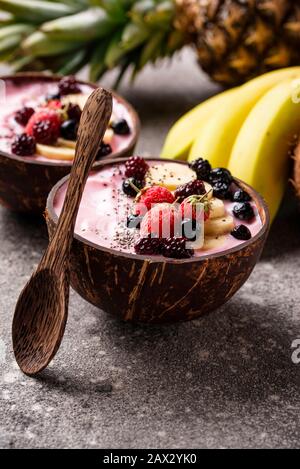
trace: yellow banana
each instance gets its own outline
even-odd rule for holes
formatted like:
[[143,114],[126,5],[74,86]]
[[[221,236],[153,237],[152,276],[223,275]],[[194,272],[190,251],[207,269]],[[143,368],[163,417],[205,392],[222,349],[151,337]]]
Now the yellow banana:
[[239,132],[231,153],[228,168],[234,175],[251,185],[264,196],[269,206],[271,217],[273,219],[278,209],[283,196],[288,178],[289,149],[294,137],[300,130],[300,104],[296,104],[299,100],[293,99],[294,86],[295,80],[287,80],[277,85],[267,92],[257,103],[250,112]]
[[216,113],[215,111],[201,128],[194,142],[188,157],[188,161],[201,157],[208,159],[213,167],[227,167],[233,145],[241,127],[248,114],[259,99],[270,89],[277,84],[284,80],[300,77],[300,67],[292,67],[284,69],[278,70],[263,75],[254,79],[237,89],[235,93],[228,97],[226,106],[220,107]]

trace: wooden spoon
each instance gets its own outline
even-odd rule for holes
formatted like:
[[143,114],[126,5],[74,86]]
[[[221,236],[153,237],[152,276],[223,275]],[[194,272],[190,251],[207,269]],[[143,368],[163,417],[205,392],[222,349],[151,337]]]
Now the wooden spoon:
[[81,117],[73,166],[61,215],[55,232],[46,250],[36,271],[21,293],[16,306],[12,328],[13,348],[17,363],[23,372],[28,375],[33,375],[44,369],[55,355],[59,347],[63,336],[68,314],[69,286],[69,259],[76,219],[85,184],[90,170],[98,152],[112,112],[112,98],[109,92],[99,88],[92,93],[86,104]]

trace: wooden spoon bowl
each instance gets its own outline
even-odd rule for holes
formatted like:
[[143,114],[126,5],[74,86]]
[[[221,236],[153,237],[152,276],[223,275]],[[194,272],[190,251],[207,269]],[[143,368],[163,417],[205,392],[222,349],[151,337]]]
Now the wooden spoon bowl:
[[[265,202],[255,190],[239,180],[239,185],[250,194],[257,206],[262,222],[261,230],[248,241],[218,253],[183,260],[179,260],[123,253],[94,244],[76,234],[72,245],[70,267],[71,285],[82,297],[94,305],[127,321],[147,323],[169,323],[194,319],[214,310],[229,300],[247,280],[260,256],[267,237],[269,225],[269,215]],[[54,210],[54,200],[61,186],[67,181],[66,177],[52,189],[48,199],[46,213],[49,234],[51,238],[57,223],[57,217]],[[111,162],[103,162],[101,166],[124,162],[124,158]]]
[[[31,213],[42,214],[45,209],[47,197],[52,188],[60,179],[69,174],[72,166],[72,162],[54,161],[49,160],[45,161],[33,160],[29,158],[18,156],[0,151],[0,203],[11,210]],[[114,101],[121,104],[130,116],[133,124],[132,132],[127,146],[120,151],[114,152],[103,159],[108,159],[128,156],[132,154],[138,140],[140,129],[140,123],[137,114],[131,105],[124,99],[114,92],[112,93]],[[43,83],[54,83],[59,81],[61,77],[57,75],[49,75],[41,73],[28,72],[4,76],[0,77],[6,84],[10,83],[17,87],[27,82],[30,83],[35,81]],[[78,80],[79,84],[88,86],[92,90],[97,88],[96,84]],[[96,167],[99,162],[93,163]]]

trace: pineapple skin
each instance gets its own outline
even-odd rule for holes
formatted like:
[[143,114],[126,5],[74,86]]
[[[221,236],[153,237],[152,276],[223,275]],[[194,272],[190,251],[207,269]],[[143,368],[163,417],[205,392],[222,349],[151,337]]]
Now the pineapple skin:
[[199,63],[206,73],[210,75],[213,80],[227,86],[232,86],[246,81],[254,76],[275,69],[300,64],[300,0],[176,0],[176,12],[175,27],[187,35],[189,42],[193,43],[198,56]]

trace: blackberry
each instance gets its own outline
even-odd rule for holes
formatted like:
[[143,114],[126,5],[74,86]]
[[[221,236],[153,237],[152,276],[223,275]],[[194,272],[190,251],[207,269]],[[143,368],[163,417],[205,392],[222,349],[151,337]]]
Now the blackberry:
[[131,157],[126,161],[125,166],[125,175],[128,177],[133,177],[139,180],[143,180],[149,167],[145,160],[141,157],[135,156],[136,157]]
[[113,122],[112,121],[111,127],[116,135],[126,135],[130,134],[130,128],[126,120],[124,119],[120,119],[120,120]]
[[151,255],[160,254],[162,239],[160,238],[155,237],[151,237],[151,235],[150,235],[146,238],[142,238],[135,244],[134,248],[136,253],[142,255]]
[[26,107],[24,107],[16,112],[14,118],[16,122],[22,126],[26,126],[30,118],[34,113],[35,112],[33,108],[24,106]]
[[233,213],[235,217],[241,220],[251,220],[255,216],[253,208],[249,202],[242,202],[235,204],[233,208]]
[[35,137],[30,136],[25,133],[16,136],[12,143],[11,148],[12,153],[19,156],[30,156],[36,153],[36,142],[34,138]]
[[[122,184],[122,189],[125,194],[134,198],[143,187],[144,186],[144,182],[131,177],[124,180]],[[138,190],[138,191],[134,188],[136,187]]]
[[79,122],[79,121],[81,117],[82,111],[79,105],[70,103],[67,109],[67,112],[69,119]]
[[192,195],[204,195],[206,191],[203,181],[198,180],[194,180],[186,184],[179,186],[176,190],[174,194],[175,198],[179,203],[181,202],[186,198]]
[[197,235],[201,230],[200,224],[194,219],[184,219],[181,224],[181,236],[187,240],[190,241],[194,241],[197,239]]
[[77,137],[78,125],[78,121],[74,119],[70,119],[65,121],[61,124],[60,131],[60,133],[63,138],[67,140],[74,141],[76,141]]
[[108,144],[103,143],[105,142],[101,142],[101,144],[100,148],[96,157],[96,160],[98,160],[105,156],[110,155],[108,154],[112,153],[112,147]]
[[66,76],[61,79],[58,84],[59,91],[62,96],[70,94],[75,94],[80,93],[80,89],[79,85],[74,76]]
[[142,216],[138,215],[131,214],[127,217],[126,224],[127,228],[134,229],[140,229],[140,225],[143,218]]
[[161,250],[162,255],[165,257],[179,259],[191,258],[194,253],[193,249],[187,249],[186,246],[186,239],[182,237],[181,238],[171,237],[172,238],[167,238],[163,240]]
[[233,180],[231,173],[227,169],[223,168],[215,168],[211,170],[209,178],[209,182],[213,185],[214,185],[219,182],[226,183],[224,184],[230,185]]
[[251,201],[251,198],[249,194],[245,191],[241,189],[239,189],[235,191],[232,197],[232,200],[236,202],[247,202]]
[[251,239],[252,236],[250,231],[248,227],[244,225],[241,225],[237,226],[232,230],[231,235],[235,238],[239,240],[247,240]]
[[206,181],[207,183],[209,180],[211,170],[211,166],[207,159],[205,160],[201,158],[198,158],[190,163],[189,166],[196,174],[197,175],[197,179]]
[[221,182],[216,182],[213,186],[213,195],[218,198],[221,199],[231,199],[231,194],[230,187],[231,186],[226,183],[219,181]]
[[42,121],[38,121],[33,125],[32,132],[34,137],[37,143],[48,145],[55,143],[58,137],[56,130],[50,120],[47,119]]

